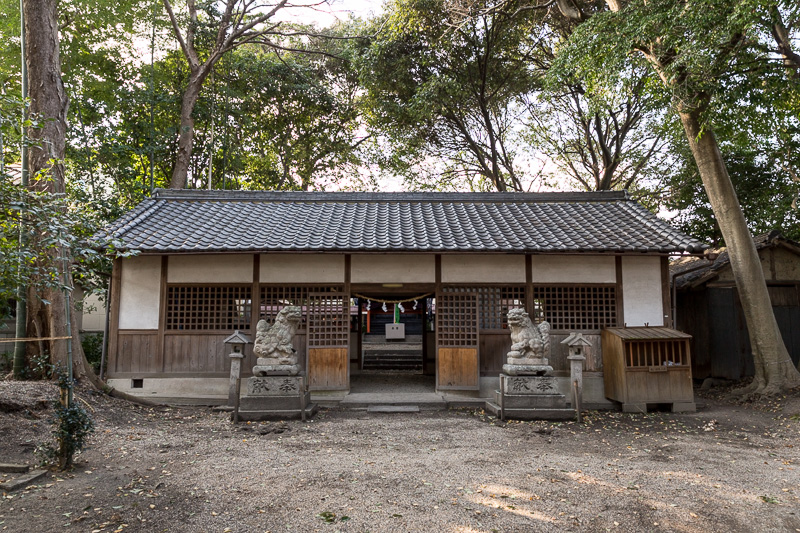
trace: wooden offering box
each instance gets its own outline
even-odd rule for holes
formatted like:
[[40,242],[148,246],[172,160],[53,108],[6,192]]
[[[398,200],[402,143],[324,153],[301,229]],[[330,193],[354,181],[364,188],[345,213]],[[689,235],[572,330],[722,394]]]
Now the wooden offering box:
[[624,412],[647,412],[647,404],[672,404],[672,412],[695,411],[692,383],[690,351],[690,335],[665,327],[627,327],[604,329],[601,335],[605,392],[607,398],[620,402]]

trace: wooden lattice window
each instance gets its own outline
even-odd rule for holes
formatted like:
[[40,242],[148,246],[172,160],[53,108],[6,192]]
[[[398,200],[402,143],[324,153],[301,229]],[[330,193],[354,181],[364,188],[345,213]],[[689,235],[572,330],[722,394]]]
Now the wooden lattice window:
[[492,330],[507,329],[507,315],[509,310],[517,308],[525,309],[525,286],[520,286],[484,286],[480,287],[444,287],[442,292],[457,293],[469,292],[477,294],[479,302],[478,312],[479,326],[481,330]]
[[264,319],[270,324],[274,323],[276,317],[279,311],[287,306],[299,306],[302,308],[303,318],[301,323],[298,328],[298,331],[303,332],[307,329],[307,316],[309,297],[309,292],[320,293],[339,293],[342,289],[338,287],[308,286],[282,286],[263,285],[260,289],[259,319]]
[[350,320],[350,296],[344,293],[326,292],[308,292],[307,316],[308,328],[308,347],[323,348],[345,347],[349,346]]
[[438,335],[438,347],[475,347],[478,343],[478,294],[465,292],[458,292],[443,292],[438,295],[436,303],[437,309]]
[[625,358],[626,366],[630,368],[645,367],[666,370],[674,366],[688,366],[688,341],[682,340],[653,340],[625,341]]
[[168,330],[185,330],[189,331],[200,330],[249,330],[252,304],[251,295],[251,286],[187,286],[171,285],[167,289],[166,323],[164,327]]
[[535,321],[547,320],[553,330],[600,330],[601,328],[617,326],[617,308],[616,285],[579,286],[536,285],[533,289],[533,295],[534,317]]

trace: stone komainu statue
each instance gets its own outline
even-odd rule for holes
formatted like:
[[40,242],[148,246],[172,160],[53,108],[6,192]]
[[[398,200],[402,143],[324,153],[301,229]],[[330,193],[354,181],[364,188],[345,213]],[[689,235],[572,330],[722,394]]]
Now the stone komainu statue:
[[507,321],[511,331],[511,339],[512,343],[511,350],[508,354],[508,364],[538,364],[547,365],[550,354],[550,324],[544,320],[536,327],[532,322],[527,312],[522,309],[513,309],[508,312]]
[[[293,347],[292,342],[302,317],[302,309],[297,306],[287,306],[280,310],[272,327],[264,320],[260,320],[257,325],[257,330],[253,352],[259,359],[258,365],[267,364],[292,365],[297,364],[297,354]],[[270,361],[261,361],[265,359]]]

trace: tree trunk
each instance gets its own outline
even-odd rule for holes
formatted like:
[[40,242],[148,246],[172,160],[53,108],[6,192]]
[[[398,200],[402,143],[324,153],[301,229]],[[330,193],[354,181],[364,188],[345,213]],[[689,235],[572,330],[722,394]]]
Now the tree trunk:
[[[63,193],[65,189],[63,162],[65,150],[66,117],[69,103],[61,77],[57,12],[58,0],[25,0],[23,5],[25,20],[25,31],[27,54],[27,66],[29,81],[30,116],[40,122],[40,127],[29,129],[29,137],[33,145],[29,151],[30,174],[32,186],[36,189],[55,193]],[[51,160],[55,160],[56,164],[51,164]]]
[[[29,85],[30,115],[40,123],[40,127],[28,129],[32,145],[29,150],[29,162],[32,188],[53,193],[65,194],[65,182],[63,162],[65,150],[66,117],[69,103],[61,77],[57,8],[58,0],[25,0],[23,4]],[[47,338],[67,336],[66,292],[59,289],[47,289],[37,292],[29,291],[27,335]],[[33,351],[47,351],[53,364],[67,365],[68,341],[61,339],[41,342],[38,347],[32,346]],[[72,344],[74,377],[85,375],[85,359],[77,333],[77,326]],[[71,257],[66,257],[65,263],[67,285],[71,285]],[[77,309],[71,305],[71,322],[77,325],[79,316]],[[60,256],[60,249],[51,252],[51,260]]]
[[186,187],[189,166],[193,149],[194,133],[194,123],[193,112],[197,102],[202,85],[208,74],[208,70],[200,68],[191,74],[182,98],[180,125],[176,162],[170,182],[170,189],[182,189]]
[[750,337],[755,367],[755,379],[746,392],[761,394],[774,394],[800,385],[800,374],[793,364],[781,336],[772,308],[760,260],[720,152],[713,132],[708,126],[703,130],[700,119],[700,111],[696,109],[679,109],[679,115],[708,197],[729,251],[729,257]]

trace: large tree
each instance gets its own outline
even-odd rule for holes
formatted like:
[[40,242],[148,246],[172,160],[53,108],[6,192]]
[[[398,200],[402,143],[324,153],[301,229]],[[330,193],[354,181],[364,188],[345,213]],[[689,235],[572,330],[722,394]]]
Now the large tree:
[[[761,265],[714,131],[714,113],[728,111],[720,107],[721,97],[732,91],[743,94],[757,83],[763,87],[759,93],[765,103],[787,94],[785,90],[771,92],[775,80],[774,55],[781,55],[781,84],[794,83],[796,65],[791,48],[796,39],[777,40],[772,34],[775,27],[775,13],[791,13],[793,21],[799,9],[796,4],[726,0],[707,0],[699,2],[676,2],[672,0],[607,0],[608,10],[589,17],[574,33],[560,60],[561,73],[579,71],[601,84],[626,70],[637,57],[649,64],[661,89],[669,93],[719,227],[731,256],[731,263],[750,335],[755,366],[755,378],[747,393],[769,394],[800,385],[800,374],[793,364],[781,337],[771,306]],[[585,12],[571,15],[585,20]],[[796,88],[788,93],[797,96]]]
[[[38,127],[29,129],[28,134],[32,145],[29,151],[29,165],[32,189],[46,193],[63,194],[66,190],[63,164],[67,123],[66,118],[69,103],[61,77],[57,0],[24,0],[23,5],[25,20],[26,61],[29,80],[28,93],[30,114],[38,119]],[[79,324],[79,314],[75,306],[69,304],[72,281],[72,259],[66,246],[54,246],[47,250],[49,256],[46,260],[52,264],[62,264],[60,283],[55,286],[51,283],[30,284],[27,300],[27,332],[32,336],[49,339],[43,342],[44,349],[49,353],[51,361],[65,366],[68,359],[68,350],[72,350],[74,375],[79,376],[86,374],[85,361],[80,343],[72,341],[69,324]]]
[[[532,67],[531,55],[536,52],[536,38],[532,29],[533,21],[538,14],[531,11],[513,11],[520,4],[513,2],[507,11],[486,10],[488,3],[479,2],[464,7],[465,13],[450,13],[451,5],[441,0],[399,0],[389,5],[389,13],[373,21],[363,34],[375,33],[372,39],[356,42],[354,62],[367,93],[365,103],[369,123],[392,152],[387,166],[402,170],[404,164],[424,162],[434,158],[444,167],[437,169],[445,181],[466,182],[477,189],[523,190],[527,184],[520,162],[522,97],[531,91],[542,72]],[[411,173],[420,171],[417,165]]]
[[555,170],[548,175],[554,181],[566,178],[581,189],[591,191],[650,188],[656,185],[668,156],[666,131],[658,122],[664,114],[650,107],[650,103],[643,93],[645,80],[637,76],[619,84],[618,90],[598,95],[587,94],[586,88],[578,80],[565,84],[559,84],[540,94],[528,104],[529,141],[554,163]]
[[190,72],[182,96],[176,158],[170,184],[171,188],[185,188],[192,152],[195,133],[195,119],[193,114],[204,83],[223,55],[245,43],[260,42],[268,46],[280,48],[280,44],[274,41],[281,23],[272,20],[277,12],[289,5],[288,0],[266,1],[240,0],[227,0],[223,3],[189,0],[185,4],[186,11],[182,13],[177,11],[170,0],[162,0],[170,19],[173,31],[188,64]]

